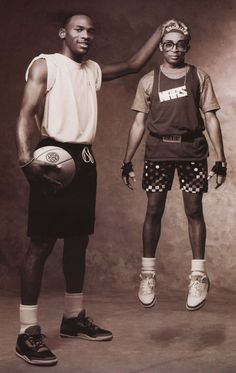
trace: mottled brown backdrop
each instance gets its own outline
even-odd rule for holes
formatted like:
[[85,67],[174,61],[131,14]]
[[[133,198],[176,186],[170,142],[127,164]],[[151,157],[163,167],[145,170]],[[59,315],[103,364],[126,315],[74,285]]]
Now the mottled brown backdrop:
[[[153,0],[85,0],[80,1],[68,0],[42,0],[38,1],[26,0],[0,0],[1,23],[0,43],[1,47],[0,73],[1,95],[1,138],[0,157],[1,167],[0,288],[18,289],[19,283],[19,267],[28,242],[26,232],[28,186],[17,164],[16,152],[14,139],[16,117],[18,113],[24,82],[24,73],[27,65],[34,56],[42,52],[49,53],[58,51],[60,47],[56,26],[52,20],[51,14],[67,10],[81,9],[90,14],[96,21],[97,35],[90,57],[101,63],[112,62],[126,58],[144,42],[158,24],[173,17],[183,19],[192,29],[192,48],[188,55],[188,61],[199,66],[210,74],[222,109],[218,115],[222,125],[229,172],[227,183],[216,191],[211,183],[210,191],[205,197],[205,215],[208,228],[207,241],[208,271],[214,286],[236,291],[235,224],[235,138],[236,36],[236,1],[232,0],[165,1]],[[122,184],[120,176],[120,168],[125,149],[128,131],[134,117],[129,108],[132,102],[139,78],[153,67],[156,61],[160,61],[160,56],[157,52],[146,67],[138,74],[104,84],[98,97],[99,107],[98,132],[94,148],[98,163],[98,186],[96,232],[91,238],[87,256],[86,289],[113,289],[117,291],[130,290],[137,286],[138,273],[141,253],[141,232],[145,209],[145,194],[141,189],[141,179],[144,144],[143,142],[134,160],[137,179],[135,191],[128,190]],[[181,289],[187,285],[191,256],[181,195],[176,181],[173,190],[169,195],[163,223],[162,235],[158,253],[159,280],[163,287]],[[45,271],[44,288],[63,289],[63,279],[61,269],[62,242],[58,241],[52,255],[48,260]],[[214,163],[214,154],[211,150],[210,165]]]

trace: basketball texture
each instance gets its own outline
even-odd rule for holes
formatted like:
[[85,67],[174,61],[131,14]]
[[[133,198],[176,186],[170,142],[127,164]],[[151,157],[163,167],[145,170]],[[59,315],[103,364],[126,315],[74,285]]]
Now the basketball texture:
[[48,177],[49,176],[62,183],[63,188],[69,185],[72,181],[74,177],[76,168],[75,167],[75,163],[72,157],[67,151],[62,148],[55,146],[45,146],[37,149],[34,153],[34,158],[52,165],[60,165],[60,168],[57,169],[47,170]]

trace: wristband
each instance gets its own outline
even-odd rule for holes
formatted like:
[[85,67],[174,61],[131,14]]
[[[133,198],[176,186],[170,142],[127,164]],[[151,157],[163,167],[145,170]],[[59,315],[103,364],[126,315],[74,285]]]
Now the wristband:
[[32,158],[32,159],[22,165],[19,165],[20,168],[23,168],[27,166],[33,162],[34,160],[34,158]]

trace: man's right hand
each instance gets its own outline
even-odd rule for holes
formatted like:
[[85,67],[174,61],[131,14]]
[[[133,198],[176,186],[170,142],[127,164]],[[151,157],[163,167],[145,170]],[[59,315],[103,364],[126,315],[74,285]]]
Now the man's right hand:
[[60,167],[56,165],[52,165],[38,160],[34,160],[27,165],[21,168],[26,178],[30,184],[37,184],[35,183],[42,185],[42,189],[45,191],[55,191],[55,192],[62,188],[62,183],[50,175],[50,171],[51,171],[56,174],[60,172]]
[[133,184],[136,180],[132,162],[131,161],[129,162],[124,162],[121,168],[122,170],[122,179],[124,183],[129,189],[133,190]]

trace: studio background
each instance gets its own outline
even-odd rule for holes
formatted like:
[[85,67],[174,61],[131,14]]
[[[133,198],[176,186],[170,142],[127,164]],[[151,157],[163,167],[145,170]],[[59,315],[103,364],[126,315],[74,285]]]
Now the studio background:
[[[24,83],[24,74],[27,66],[33,57],[41,53],[53,53],[60,50],[60,41],[58,37],[56,24],[52,22],[51,14],[60,11],[81,9],[91,15],[96,21],[96,38],[89,57],[100,63],[111,63],[127,58],[141,46],[159,24],[168,19],[179,18],[188,24],[192,32],[191,49],[186,58],[188,62],[196,65],[210,74],[221,108],[218,114],[221,123],[228,166],[228,179],[220,189],[214,190],[214,182],[210,183],[209,192],[204,198],[204,208],[207,231],[206,255],[208,272],[214,288],[223,288],[229,291],[236,291],[235,227],[235,162],[235,93],[236,79],[235,70],[236,52],[235,21],[236,1],[205,0],[191,1],[128,0],[106,1],[100,0],[62,1],[50,0],[33,1],[21,0],[10,1],[0,0],[1,24],[0,43],[1,47],[0,72],[1,93],[0,97],[1,125],[0,169],[1,173],[0,270],[0,289],[18,289],[20,265],[28,243],[26,236],[28,186],[17,164],[15,141],[15,125],[20,106]],[[138,286],[138,276],[142,251],[142,228],[146,205],[146,196],[141,188],[142,164],[144,149],[144,140],[135,156],[134,163],[137,179],[134,192],[124,187],[119,173],[126,146],[128,132],[135,115],[130,109],[140,77],[153,68],[156,62],[162,62],[158,51],[140,73],[111,82],[104,83],[98,95],[99,108],[98,129],[94,150],[98,165],[98,183],[96,225],[95,235],[91,236],[87,256],[86,290],[120,291],[133,290]],[[188,238],[187,223],[183,209],[182,196],[176,181],[168,197],[157,258],[158,277],[163,289],[183,289],[187,286],[192,254]],[[43,284],[44,290],[63,290],[63,277],[61,267],[62,243],[59,239],[47,263]],[[215,162],[213,150],[210,146],[209,167]]]

